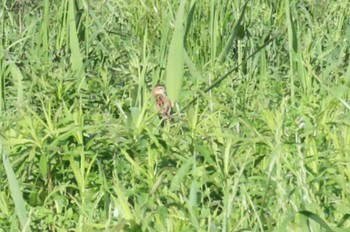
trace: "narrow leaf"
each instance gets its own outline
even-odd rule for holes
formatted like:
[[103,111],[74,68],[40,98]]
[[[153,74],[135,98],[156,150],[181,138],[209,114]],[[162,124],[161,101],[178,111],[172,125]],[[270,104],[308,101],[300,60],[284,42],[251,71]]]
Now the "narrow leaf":
[[240,16],[239,18],[232,29],[230,36],[226,43],[224,48],[219,57],[219,62],[222,63],[225,59],[227,55],[231,49],[235,38],[241,38],[241,34],[242,34],[241,30],[243,30],[242,26],[242,22],[245,12],[247,5],[249,1],[247,1],[244,5]]
[[17,104],[20,105],[22,104],[24,99],[23,94],[23,76],[21,70],[15,65],[17,64],[12,63],[11,65],[10,63],[10,68],[11,74],[15,81],[15,83],[17,87]]
[[122,191],[122,190],[117,182],[115,182],[114,185],[114,189],[117,196],[117,198],[116,199],[113,195],[112,197],[117,204],[118,208],[121,212],[122,216],[127,220],[131,220],[133,218],[132,214],[127,198],[124,193],[126,191]]
[[69,44],[71,52],[71,56],[70,58],[72,66],[72,68],[77,78],[80,78],[80,83],[78,87],[78,91],[82,87],[86,87],[85,75],[83,63],[83,58],[81,54],[80,49],[78,35],[76,27],[75,11],[74,2],[73,0],[69,0],[68,14],[69,38]]
[[190,30],[193,19],[195,9],[196,5],[196,1],[192,1],[191,3],[191,7],[189,12],[188,14],[187,21],[184,34],[184,42],[186,42],[186,39],[188,35],[189,31]]
[[188,172],[194,160],[192,159],[194,158],[189,158],[186,163],[182,165],[182,167],[178,170],[171,183],[170,190],[172,191],[176,189],[182,181],[184,177],[188,174]]
[[15,209],[17,216],[18,217],[23,231],[31,231],[29,227],[28,226],[29,223],[25,207],[25,202],[22,195],[18,181],[15,175],[14,171],[10,162],[7,155],[4,150],[1,143],[0,144],[0,148],[2,153],[3,163],[7,177],[8,182],[10,191],[13,201],[15,205]]
[[299,213],[305,216],[310,219],[314,220],[316,222],[321,226],[328,232],[333,232],[333,231],[327,223],[320,217],[314,213],[309,211],[304,210],[300,210],[302,211],[299,211]]

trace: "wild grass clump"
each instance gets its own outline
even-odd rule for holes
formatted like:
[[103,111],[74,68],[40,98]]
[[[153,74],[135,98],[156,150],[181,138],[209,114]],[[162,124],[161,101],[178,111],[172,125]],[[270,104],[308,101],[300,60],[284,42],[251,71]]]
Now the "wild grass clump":
[[[341,1],[224,1],[220,0],[186,1],[79,1],[18,0],[2,2],[0,10],[0,90],[1,134],[0,231],[348,231],[350,210],[348,154],[350,150],[349,47],[350,34],[349,5]],[[177,102],[172,119],[164,120],[157,113],[150,89],[158,83],[165,84],[170,99]]]

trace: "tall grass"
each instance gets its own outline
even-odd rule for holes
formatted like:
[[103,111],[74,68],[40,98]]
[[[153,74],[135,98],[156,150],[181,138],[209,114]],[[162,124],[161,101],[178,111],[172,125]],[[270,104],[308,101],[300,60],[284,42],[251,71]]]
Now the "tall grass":
[[[0,168],[0,231],[348,231],[350,210],[348,154],[350,150],[349,100],[349,4],[339,0],[314,2],[305,0],[263,1],[225,1],[221,0],[185,1],[74,1],[22,0],[18,1],[3,1],[0,10],[0,89],[2,161]],[[160,82],[166,85],[169,95],[179,106],[172,120],[163,123],[157,115],[151,93],[152,86]]]

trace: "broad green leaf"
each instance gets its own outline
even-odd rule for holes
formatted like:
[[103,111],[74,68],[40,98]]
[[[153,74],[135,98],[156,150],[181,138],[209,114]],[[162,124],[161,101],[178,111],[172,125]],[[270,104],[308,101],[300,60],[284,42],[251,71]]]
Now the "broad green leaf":
[[184,56],[183,52],[184,48],[184,44],[183,37],[184,39],[183,24],[184,7],[187,0],[182,0],[179,7],[177,14],[176,13],[175,27],[169,49],[167,64],[166,71],[166,86],[167,92],[169,97],[172,102],[176,102],[178,99],[181,90],[182,82],[184,67]]

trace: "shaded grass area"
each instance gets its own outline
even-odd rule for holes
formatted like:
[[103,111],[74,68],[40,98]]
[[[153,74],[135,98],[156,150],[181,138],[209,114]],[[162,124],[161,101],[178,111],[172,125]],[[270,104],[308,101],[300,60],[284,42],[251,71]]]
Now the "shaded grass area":
[[[275,231],[347,231],[350,225],[348,218],[350,214],[348,156],[350,143],[349,110],[349,61],[350,19],[349,4],[342,1],[233,1],[182,1],[184,8],[182,16],[180,1],[79,1],[3,1],[0,12],[1,144],[0,231]],[[179,101],[173,120],[164,123],[158,118],[151,95],[151,87],[159,82],[165,83],[173,98]]]

